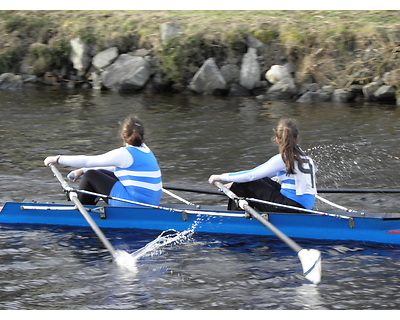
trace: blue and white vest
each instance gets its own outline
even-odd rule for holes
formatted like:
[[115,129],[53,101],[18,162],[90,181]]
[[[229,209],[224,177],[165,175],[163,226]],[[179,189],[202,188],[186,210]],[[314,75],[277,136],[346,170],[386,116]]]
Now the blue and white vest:
[[295,160],[295,174],[287,174],[286,170],[283,170],[277,173],[277,177],[281,184],[281,194],[303,205],[304,208],[308,209],[312,209],[314,205],[315,197],[317,193],[316,186],[315,170],[315,166],[312,159],[306,156],[302,156],[302,161],[300,164]]
[[[110,194],[113,197],[130,200],[153,205],[159,205],[162,193],[162,185],[161,172],[156,159],[154,155],[150,149],[146,147],[137,148],[139,147],[128,146],[126,148],[134,159],[133,163],[130,167],[124,168],[116,168],[114,173],[119,180],[113,187]],[[110,200],[108,204],[115,206],[131,206],[128,204],[120,201]]]

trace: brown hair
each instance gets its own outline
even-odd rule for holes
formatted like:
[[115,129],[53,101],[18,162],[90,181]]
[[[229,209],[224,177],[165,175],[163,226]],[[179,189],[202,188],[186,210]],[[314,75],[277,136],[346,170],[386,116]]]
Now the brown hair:
[[144,128],[142,123],[140,119],[136,116],[132,114],[133,115],[130,115],[122,122],[121,127],[120,134],[121,136],[128,145],[137,146],[141,146],[144,140]]
[[304,154],[297,144],[298,133],[299,133],[295,120],[291,119],[281,119],[274,130],[279,144],[279,151],[286,166],[287,172],[289,174],[295,174],[295,167],[294,165],[295,161],[301,162],[301,156],[304,156]]

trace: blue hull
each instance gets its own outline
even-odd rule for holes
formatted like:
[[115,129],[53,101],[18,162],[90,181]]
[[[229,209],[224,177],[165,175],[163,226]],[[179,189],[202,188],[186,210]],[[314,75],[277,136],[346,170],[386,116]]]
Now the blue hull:
[[[196,232],[250,235],[273,236],[273,234],[257,220],[244,218],[242,213],[236,212],[239,216],[197,215],[160,209],[142,208],[104,207],[104,213],[92,212],[96,207],[88,207],[89,213],[98,226],[102,229],[112,228],[125,229],[167,230],[172,229],[183,231],[193,228]],[[396,245],[400,245],[400,214],[370,214],[365,216],[354,214],[351,219],[347,219],[311,214],[268,213],[268,218],[270,222],[288,236],[295,239],[310,239],[367,242],[371,242]],[[78,210],[65,210],[61,208],[73,209],[73,205],[57,204],[42,204],[14,203],[10,202],[5,204],[0,214],[0,224],[27,224],[84,227],[89,226]],[[197,210],[199,213],[203,210],[208,212],[212,209],[215,214],[233,213],[217,207]],[[193,207],[175,206],[181,210],[187,208],[194,211]],[[23,210],[22,206],[31,207]],[[58,211],[54,208],[62,206]]]

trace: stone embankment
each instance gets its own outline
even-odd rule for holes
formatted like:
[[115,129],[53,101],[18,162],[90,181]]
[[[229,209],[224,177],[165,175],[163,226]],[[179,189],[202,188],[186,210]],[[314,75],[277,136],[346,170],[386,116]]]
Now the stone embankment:
[[[357,72],[347,84],[341,88],[313,83],[296,83],[295,78],[296,71],[294,66],[289,62],[280,65],[276,64],[271,66],[265,73],[262,68],[262,58],[258,53],[265,44],[248,34],[247,39],[247,52],[236,63],[228,62],[218,65],[213,57],[206,59],[185,87],[174,91],[204,95],[247,96],[253,96],[259,100],[291,100],[299,103],[330,102],[377,101],[400,105],[400,68],[375,76],[367,70]],[[158,61],[151,50],[143,49],[138,49],[133,52],[121,53],[116,46],[93,54],[93,48],[86,44],[80,38],[70,40],[71,53],[70,60],[74,73],[60,78],[47,71],[42,77],[26,74],[4,73],[0,75],[0,89],[7,90],[19,90],[31,84],[64,85],[71,87],[91,88],[95,90],[110,90],[118,92],[154,92],[161,91],[163,75],[158,67]],[[165,24],[160,27],[160,39],[165,43],[183,31],[175,24]]]

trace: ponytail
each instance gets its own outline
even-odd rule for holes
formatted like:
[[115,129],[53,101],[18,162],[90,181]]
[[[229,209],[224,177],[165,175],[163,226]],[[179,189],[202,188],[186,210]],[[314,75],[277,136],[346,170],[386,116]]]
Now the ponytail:
[[295,161],[302,162],[301,158],[304,154],[297,144],[298,133],[298,129],[296,124],[293,119],[283,119],[278,122],[276,129],[274,130],[279,144],[279,151],[286,166],[287,172],[289,174],[295,174]]
[[121,125],[121,129],[120,134],[121,136],[128,145],[130,145],[138,147],[142,145],[144,141],[144,128],[142,123],[140,119],[134,115],[129,115],[124,121]]

